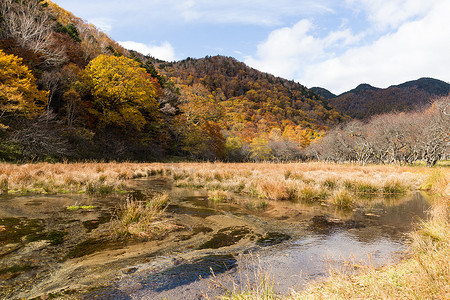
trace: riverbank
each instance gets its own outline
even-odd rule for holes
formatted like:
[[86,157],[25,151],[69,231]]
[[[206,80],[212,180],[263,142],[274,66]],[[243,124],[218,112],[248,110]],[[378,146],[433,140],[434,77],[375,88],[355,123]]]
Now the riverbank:
[[450,299],[450,190],[449,186],[450,178],[448,171],[436,170],[423,182],[421,187],[428,189],[432,209],[428,212],[431,216],[428,221],[420,223],[418,229],[410,234],[410,246],[406,257],[400,263],[379,268],[358,266],[359,271],[354,275],[336,270],[332,270],[331,276],[325,281],[312,284],[304,290],[299,292],[293,292],[288,297],[277,295],[272,288],[274,281],[267,274],[261,278],[260,282],[243,290],[231,291],[220,299],[282,299],[286,300],[309,299]]
[[428,181],[432,202],[431,219],[427,222],[421,223],[417,231],[411,233],[411,244],[409,252],[409,258],[396,265],[390,266],[380,269],[369,268],[357,276],[345,276],[339,275],[331,277],[328,281],[311,286],[306,291],[294,294],[290,299],[450,299],[450,199],[449,186],[450,180],[448,172],[437,174],[433,174]]

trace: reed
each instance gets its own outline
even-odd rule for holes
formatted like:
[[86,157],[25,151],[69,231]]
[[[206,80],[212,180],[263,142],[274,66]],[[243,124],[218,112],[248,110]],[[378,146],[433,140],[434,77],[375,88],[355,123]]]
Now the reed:
[[215,190],[213,191],[209,191],[208,194],[208,200],[210,200],[216,203],[229,202],[231,202],[233,199],[232,194],[229,192],[219,190]]
[[330,202],[335,206],[342,209],[350,209],[354,207],[355,205],[355,196],[351,194],[348,190],[344,189],[340,189],[340,190],[335,191],[331,197],[330,198]]
[[111,226],[115,237],[130,237],[151,238],[162,234],[169,229],[171,225],[161,219],[168,202],[168,194],[161,194],[159,195],[151,196],[144,200],[139,200],[131,195],[127,196],[124,204],[120,206],[116,216],[111,222]]

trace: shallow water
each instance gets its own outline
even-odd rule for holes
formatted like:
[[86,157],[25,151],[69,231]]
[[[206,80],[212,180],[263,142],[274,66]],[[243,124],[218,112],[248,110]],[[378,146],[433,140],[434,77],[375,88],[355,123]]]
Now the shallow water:
[[[252,283],[259,269],[265,270],[274,281],[277,293],[288,293],[291,288],[299,290],[312,280],[320,279],[329,274],[330,268],[350,272],[357,271],[360,266],[370,264],[377,266],[396,261],[405,249],[406,233],[410,232],[417,220],[425,218],[429,203],[418,193],[399,198],[359,200],[359,209],[345,211],[318,204],[293,203],[284,201],[270,202],[266,210],[252,210],[237,204],[216,204],[207,200],[207,192],[175,188],[166,179],[133,180],[133,188],[137,191],[170,191],[170,204],[166,211],[169,218],[181,228],[168,236],[152,241],[116,242],[109,239],[109,219],[114,216],[116,208],[125,196],[93,197],[82,195],[0,197],[0,296],[8,298],[28,298],[48,294],[64,298],[79,298],[81,292],[86,294],[85,298],[108,299],[191,299],[220,294],[224,287],[231,288],[233,284]],[[87,209],[68,210],[70,206],[92,207]]]

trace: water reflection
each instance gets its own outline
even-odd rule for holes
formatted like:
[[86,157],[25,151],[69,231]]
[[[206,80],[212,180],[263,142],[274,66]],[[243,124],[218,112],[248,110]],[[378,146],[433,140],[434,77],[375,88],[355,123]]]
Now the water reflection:
[[[26,260],[32,256],[36,260],[34,272],[48,268],[64,268],[53,253],[62,253],[66,259],[77,261],[79,278],[73,278],[74,283],[87,276],[86,281],[104,276],[99,272],[94,271],[98,266],[117,261],[116,268],[126,267],[135,271],[125,273],[125,279],[110,289],[102,290],[102,295],[122,297],[148,295],[158,298],[178,299],[176,295],[191,298],[199,294],[202,284],[196,279],[209,276],[211,266],[219,273],[225,272],[237,282],[242,274],[228,269],[247,271],[236,257],[260,256],[260,267],[269,269],[277,284],[275,288],[282,293],[288,292],[290,288],[299,289],[307,282],[327,275],[330,268],[343,268],[352,271],[352,263],[357,265],[370,264],[377,266],[394,261],[405,248],[406,234],[412,230],[416,221],[427,218],[428,201],[418,193],[398,198],[374,198],[357,200],[357,208],[353,210],[342,210],[321,204],[295,203],[284,201],[270,201],[265,210],[255,210],[236,203],[214,203],[208,200],[206,191],[172,188],[169,181],[163,179],[147,180],[133,181],[135,189],[143,193],[155,191],[169,191],[170,203],[166,210],[168,217],[180,226],[180,231],[173,232],[160,242],[152,244],[136,243],[130,245],[108,242],[108,223],[125,196],[91,197],[80,195],[5,197],[0,200],[0,243],[0,251],[5,269],[21,258],[16,255],[19,249],[30,249],[22,258]],[[71,211],[66,207],[83,205],[95,207],[95,209]],[[139,257],[149,257],[149,253],[164,253],[158,257],[152,256],[143,262]],[[43,240],[43,243],[28,244],[31,238]],[[252,201],[247,197],[236,195],[237,200]],[[125,253],[130,260],[120,260],[120,255]],[[137,286],[136,290],[126,290],[126,286]],[[52,243],[57,237],[62,241],[58,244]],[[53,286],[55,279],[49,278],[49,285]],[[102,260],[96,260],[95,254],[102,255]],[[40,246],[40,252],[31,249]],[[17,282],[27,278],[17,277]],[[71,282],[60,282],[65,286]],[[171,263],[173,257],[178,263]],[[225,261],[225,268],[220,268]]]

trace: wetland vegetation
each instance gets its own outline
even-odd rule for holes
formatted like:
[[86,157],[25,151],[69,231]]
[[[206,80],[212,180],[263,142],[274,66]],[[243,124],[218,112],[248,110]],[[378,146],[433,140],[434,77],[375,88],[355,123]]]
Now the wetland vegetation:
[[[218,268],[219,273],[233,274],[232,269],[241,269],[238,256],[254,252],[261,257],[262,269],[273,267],[274,274],[264,271],[245,289],[240,281],[240,288],[219,289],[214,295],[234,299],[286,298],[301,299],[328,298],[332,295],[344,298],[398,297],[447,294],[449,245],[448,230],[448,172],[446,168],[434,168],[395,166],[370,166],[311,163],[274,164],[178,163],[174,164],[100,163],[49,164],[45,163],[20,165],[2,163],[0,167],[2,179],[0,229],[2,297],[19,297],[53,295],[62,298],[76,298],[87,293],[91,295],[114,294],[109,286],[112,278],[121,278],[117,284],[131,276],[149,274],[146,287],[127,293],[144,297],[161,297],[184,284],[197,284],[197,277],[178,281],[169,281],[171,270],[197,269],[203,277],[209,277],[209,268],[203,270],[201,266],[217,257],[227,257],[231,270]],[[328,277],[328,266],[318,258],[313,268],[301,270],[299,253],[321,249],[291,250],[306,246],[304,240],[326,237],[324,241],[311,242],[311,245],[325,243],[337,253],[352,246],[362,257],[339,276]],[[310,272],[308,284],[317,279],[319,283],[298,287],[299,293],[290,293],[285,285],[270,276],[283,276],[286,265],[297,266],[299,272]],[[394,251],[406,251],[401,245],[410,244],[406,260],[401,260],[399,264],[379,269],[362,264],[367,243],[382,256],[375,258],[377,267],[390,261]],[[410,232],[417,217],[425,219],[429,201],[432,207],[430,220],[422,223],[406,241],[402,233]],[[420,197],[411,202],[412,193],[420,189],[428,190],[428,202]],[[161,288],[152,288],[151,278],[159,278]],[[272,281],[273,287],[255,288],[255,284],[267,284]],[[341,270],[344,262],[337,259],[334,266]],[[289,260],[277,258],[277,253],[286,253]],[[339,247],[339,239],[349,245]],[[354,276],[355,265],[361,275]]]

